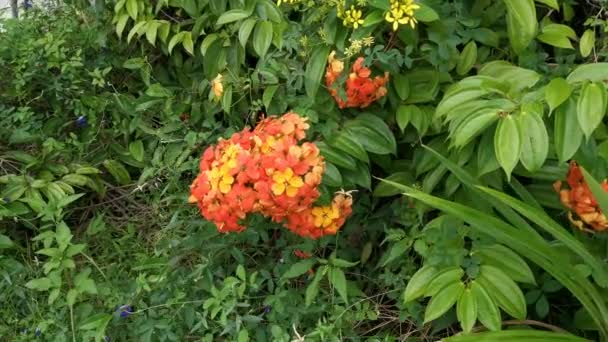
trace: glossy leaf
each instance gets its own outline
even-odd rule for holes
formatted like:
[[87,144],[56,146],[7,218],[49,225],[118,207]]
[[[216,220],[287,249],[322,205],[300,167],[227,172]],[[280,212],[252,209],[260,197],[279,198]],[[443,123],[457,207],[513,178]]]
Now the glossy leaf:
[[220,16],[216,22],[216,26],[220,26],[229,23],[244,19],[250,16],[250,15],[251,14],[244,10],[238,9],[234,9],[225,12],[221,15]]
[[238,38],[240,43],[244,49],[253,29],[255,27],[256,21],[255,19],[248,19],[241,23],[238,34]]
[[266,55],[272,41],[273,31],[273,27],[271,22],[267,21],[259,21],[256,25],[253,35],[253,39],[252,43],[255,52],[262,58]]
[[315,98],[322,78],[324,74],[326,62],[329,54],[329,47],[316,48],[311,55],[306,67],[305,73],[304,82],[306,93],[310,98]]
[[472,329],[477,319],[477,304],[476,299],[470,288],[465,288],[457,302],[457,307],[456,311],[458,320],[462,328],[465,333],[469,333]]
[[549,106],[551,112],[555,111],[554,110],[568,99],[572,91],[572,89],[568,82],[564,79],[559,77],[553,79],[545,86],[544,90],[545,100]]
[[508,248],[498,244],[483,247],[474,251],[474,255],[481,260],[482,265],[486,264],[500,269],[512,279],[519,282],[523,282],[531,284],[536,284],[534,276],[529,266],[519,255]]
[[502,271],[495,267],[487,265],[481,265],[479,274],[476,279],[477,282],[485,288],[496,303],[511,316],[518,319],[525,319],[527,312],[525,299],[523,293],[516,283]]
[[418,270],[412,277],[408,282],[405,290],[403,296],[403,302],[406,303],[416,299],[424,295],[429,282],[431,280],[437,275],[438,270],[433,266],[425,265]]
[[504,0],[507,10],[507,29],[509,40],[513,49],[517,54],[521,54],[525,50],[536,35],[537,31],[537,22],[535,5],[533,0]]
[[494,143],[496,158],[498,162],[507,175],[507,178],[510,178],[511,173],[517,164],[521,151],[522,140],[519,126],[512,115],[508,115],[500,120],[494,137]]
[[586,138],[589,139],[594,131],[599,125],[604,117],[606,112],[606,104],[607,100],[606,89],[602,83],[590,83],[584,85],[582,88],[580,97],[578,98],[577,107],[577,114],[578,122]]
[[593,29],[587,29],[583,34],[581,38],[579,48],[580,52],[583,57],[588,57],[591,53],[593,49],[595,46],[595,33]]
[[549,139],[545,124],[542,118],[542,106],[539,107],[540,112],[534,110],[533,108],[529,111],[522,107],[522,111],[518,116],[519,126],[522,136],[522,141],[520,159],[522,165],[528,170],[533,172],[541,168],[547,158],[549,150]]
[[455,282],[460,281],[464,274],[464,270],[459,267],[453,266],[441,270],[437,272],[435,276],[431,279],[426,288],[424,295],[427,297],[436,295],[441,289],[451,283]]
[[589,342],[589,340],[570,334],[550,331],[546,331],[527,329],[518,330],[516,329],[507,330],[498,332],[494,331],[488,332],[482,332],[464,335],[454,335],[441,340],[445,342],[481,342],[479,341],[506,342],[530,341],[541,342]]
[[604,81],[608,80],[608,62],[603,63],[596,63],[579,65],[570,73],[566,79],[570,83],[577,83],[587,81],[595,82]]
[[456,69],[457,74],[461,75],[465,75],[471,70],[475,63],[477,59],[477,46],[474,41],[470,41],[464,48],[461,53],[457,64]]
[[432,297],[428,304],[426,308],[424,319],[424,323],[432,321],[438,318],[449,310],[460,297],[464,290],[464,283],[459,281],[457,282],[451,283],[439,290],[437,294]]
[[577,151],[583,140],[583,132],[579,125],[577,115],[576,101],[574,99],[570,99],[558,107],[554,116],[554,139],[555,149],[560,162],[564,162],[571,158]]
[[477,317],[480,322],[491,331],[497,331],[501,329],[501,317],[499,309],[483,286],[476,281],[472,281],[470,285],[472,295],[477,305]]
[[369,163],[369,158],[367,153],[361,144],[347,131],[343,131],[338,133],[335,138],[330,140],[329,144],[336,149],[342,151],[355,158],[365,163]]
[[345,303],[348,303],[348,296],[346,278],[344,272],[339,268],[334,268],[330,269],[329,273],[330,281],[333,286],[337,291],[340,296],[341,296]]

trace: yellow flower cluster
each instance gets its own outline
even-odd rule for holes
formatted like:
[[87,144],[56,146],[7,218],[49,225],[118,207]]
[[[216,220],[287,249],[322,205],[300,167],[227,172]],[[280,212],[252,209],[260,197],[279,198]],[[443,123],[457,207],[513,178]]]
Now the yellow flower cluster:
[[356,29],[365,22],[362,18],[362,12],[359,8],[358,10],[354,5],[351,5],[350,9],[344,11],[343,24],[346,27],[352,27]]
[[418,21],[414,17],[414,12],[421,7],[413,2],[415,0],[390,0],[391,9],[386,13],[385,18],[386,22],[392,23],[392,27],[395,32],[398,29],[399,25],[405,25],[409,24],[413,29]]

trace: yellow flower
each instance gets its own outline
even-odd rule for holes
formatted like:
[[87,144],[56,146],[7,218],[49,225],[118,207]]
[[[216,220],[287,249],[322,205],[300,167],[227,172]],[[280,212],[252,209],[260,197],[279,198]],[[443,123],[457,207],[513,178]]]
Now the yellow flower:
[[312,209],[312,213],[314,220],[314,225],[317,227],[321,227],[325,228],[330,226],[333,222],[333,221],[339,217],[339,211],[337,207],[333,206],[326,206],[322,207],[316,207]]
[[223,173],[219,182],[219,188],[221,193],[227,193],[231,190],[231,186],[234,182],[234,177],[226,173],[224,175]]
[[211,84],[211,88],[213,93],[216,98],[220,98],[222,96],[223,92],[223,86],[222,81],[223,77],[220,73],[212,80]]
[[299,188],[303,186],[304,183],[301,177],[294,174],[293,170],[291,168],[287,168],[282,172],[278,171],[274,172],[272,178],[274,183],[272,184],[271,188],[274,194],[278,196],[284,193],[289,197],[294,197],[297,193]]
[[390,23],[392,23],[392,27],[395,32],[398,29],[399,25],[405,25],[409,24],[414,29],[417,21],[414,17],[415,10],[419,9],[421,7],[413,2],[413,0],[390,0],[391,7],[390,11],[386,12],[385,16],[385,20]]
[[351,5],[350,9],[345,11],[345,17],[344,15],[343,25],[347,27],[351,26],[355,29],[356,29],[365,22],[362,18],[362,11],[358,9],[356,9],[354,5]]

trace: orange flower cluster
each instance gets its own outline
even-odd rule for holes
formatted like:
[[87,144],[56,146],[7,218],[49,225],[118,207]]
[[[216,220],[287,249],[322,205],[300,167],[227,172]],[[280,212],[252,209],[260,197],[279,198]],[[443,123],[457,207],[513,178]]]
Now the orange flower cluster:
[[328,89],[338,104],[340,108],[346,108],[355,107],[364,108],[368,106],[373,102],[385,96],[387,92],[385,85],[388,81],[388,72],[385,72],[384,77],[377,76],[372,79],[370,69],[363,66],[364,58],[362,57],[357,58],[346,81],[346,102],[338,95],[338,91],[334,85],[340,76],[344,68],[343,62],[335,58],[335,50],[329,56],[325,78]]
[[303,237],[318,238],[324,235],[335,234],[352,211],[352,197],[347,193],[341,192],[336,195],[329,206],[312,206],[320,195],[318,188],[325,170],[325,163],[316,145],[308,142],[301,142],[305,137],[305,131],[310,127],[305,119],[294,113],[290,112],[278,118],[272,117],[262,120],[253,131],[247,128],[226,140],[220,140],[217,145],[206,149],[200,161],[200,173],[191,185],[190,203],[197,203],[202,214],[208,220],[214,222],[220,232],[238,232],[246,229],[240,222],[251,213],[260,213],[278,223],[282,223],[293,232]]
[[[567,177],[567,184],[569,188],[562,190],[562,182],[557,180],[554,184],[554,189],[559,193],[561,203],[566,207],[574,211],[581,220],[575,220],[572,216],[572,212],[569,213],[569,218],[573,224],[579,228],[584,230],[584,223],[590,226],[597,231],[603,231],[608,229],[608,221],[606,217],[601,211],[598,204],[589,187],[577,163],[573,161],[570,165],[569,171]],[[608,192],[608,182],[605,180],[600,184],[604,190]]]

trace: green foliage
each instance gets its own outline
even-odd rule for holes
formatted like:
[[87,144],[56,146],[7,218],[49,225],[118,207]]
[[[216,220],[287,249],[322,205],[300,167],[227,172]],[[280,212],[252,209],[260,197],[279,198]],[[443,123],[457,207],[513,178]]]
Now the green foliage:
[[[606,125],[608,66],[608,5],[601,1],[529,0],[415,1],[414,25],[386,22],[391,1],[160,0],[69,2],[22,11],[21,19],[2,19],[0,37],[0,303],[0,339],[64,341],[303,340],[324,340],[561,341],[608,340],[608,308],[604,299],[608,280],[606,234],[584,226],[563,206],[552,182],[566,179],[569,159],[577,161],[601,212],[608,210],[604,180],[608,174],[608,130]],[[222,235],[187,202],[189,185],[198,171],[200,155],[207,146],[255,124],[264,116],[296,111],[311,123],[307,138],[319,147],[326,164],[319,203],[325,204],[336,189],[355,190],[353,214],[337,235],[307,241],[258,216],[247,220],[245,233]],[[333,50],[345,68],[334,86],[340,99],[350,95],[342,88],[357,56],[374,76],[388,73],[386,95],[365,108],[339,108],[325,83],[327,61]],[[360,22],[351,23],[352,7],[361,11]],[[523,325],[557,331],[521,329]]]

